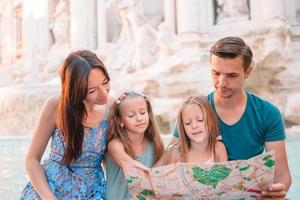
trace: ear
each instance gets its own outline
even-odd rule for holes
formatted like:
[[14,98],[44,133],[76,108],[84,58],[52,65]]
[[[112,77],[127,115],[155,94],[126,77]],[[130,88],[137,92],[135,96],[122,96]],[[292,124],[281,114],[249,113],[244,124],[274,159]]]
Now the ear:
[[253,69],[252,65],[251,65],[246,69],[245,74],[245,79],[247,79],[250,75]]
[[120,122],[120,125],[123,129],[124,127],[124,123]]

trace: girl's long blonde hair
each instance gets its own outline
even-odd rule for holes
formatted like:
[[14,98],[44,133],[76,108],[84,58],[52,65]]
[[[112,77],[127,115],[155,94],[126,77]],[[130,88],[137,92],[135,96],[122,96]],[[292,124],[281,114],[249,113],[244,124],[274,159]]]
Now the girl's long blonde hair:
[[119,124],[121,124],[121,120],[122,114],[120,111],[120,106],[125,98],[134,98],[140,96],[144,97],[145,101],[147,105],[147,109],[149,118],[149,124],[145,132],[145,136],[148,141],[152,142],[154,150],[154,163],[158,161],[161,157],[164,151],[163,143],[159,135],[158,129],[157,129],[153,114],[152,107],[147,97],[141,94],[135,93],[137,92],[133,92],[129,91],[131,92],[126,92],[121,95],[122,99],[118,99],[114,102],[110,111],[109,122],[109,127],[107,141],[107,145],[111,140],[115,139],[119,139],[122,143],[124,146],[125,152],[134,159],[135,159],[135,155],[132,148],[132,144],[129,139],[125,129]]
[[182,112],[184,108],[188,105],[193,104],[198,105],[203,113],[204,118],[205,122],[205,128],[208,134],[208,147],[211,151],[215,158],[215,145],[217,138],[219,134],[219,130],[216,115],[213,109],[209,103],[207,97],[201,96],[190,96],[181,106],[178,112],[177,119],[179,136],[179,140],[175,144],[168,147],[162,159],[164,164],[169,164],[177,162],[186,162],[187,155],[191,147],[191,143],[184,129],[184,126],[182,118]]

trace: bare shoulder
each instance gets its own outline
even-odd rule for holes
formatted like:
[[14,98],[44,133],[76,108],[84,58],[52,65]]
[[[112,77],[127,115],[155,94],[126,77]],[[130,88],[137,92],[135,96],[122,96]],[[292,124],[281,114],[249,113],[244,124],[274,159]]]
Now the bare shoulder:
[[221,141],[216,141],[215,145],[215,149],[216,151],[220,150],[224,150],[225,148],[225,146],[223,142]]
[[58,105],[59,99],[59,95],[54,95],[50,97],[46,100],[44,107],[50,109],[56,110],[56,109]]
[[47,99],[42,109],[41,113],[41,117],[45,120],[51,120],[51,122],[55,122],[56,120],[56,113],[59,100],[59,95],[54,95],[56,96],[52,96]]
[[120,139],[118,138],[113,138],[109,143],[109,144],[114,145],[122,145],[123,147],[123,145]]
[[216,141],[215,146],[215,159],[218,163],[219,162],[227,161],[228,159],[227,153],[224,143],[220,141]]

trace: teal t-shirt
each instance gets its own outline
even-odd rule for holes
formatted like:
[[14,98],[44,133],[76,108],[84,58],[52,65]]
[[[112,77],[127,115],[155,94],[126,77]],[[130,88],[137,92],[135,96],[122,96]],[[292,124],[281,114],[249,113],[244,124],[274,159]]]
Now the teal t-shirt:
[[[105,199],[108,200],[129,200],[131,199],[130,194],[125,176],[123,170],[113,161],[109,158],[108,157],[106,164],[106,182],[107,180]],[[154,163],[154,151],[152,143],[148,143],[146,148],[143,154],[136,158],[136,160],[137,160],[143,164],[148,167],[152,167]]]
[[[229,160],[235,160],[248,159],[252,157],[262,153],[264,150],[264,143],[267,142],[283,140],[285,139],[285,135],[284,124],[279,110],[272,104],[249,92],[246,92],[247,96],[247,101],[246,108],[242,116],[239,121],[232,125],[228,125],[225,123],[218,117],[219,126],[221,135],[227,151]],[[208,99],[215,111],[214,96],[214,91],[208,95]],[[173,133],[174,137],[178,137],[178,131],[176,127]]]

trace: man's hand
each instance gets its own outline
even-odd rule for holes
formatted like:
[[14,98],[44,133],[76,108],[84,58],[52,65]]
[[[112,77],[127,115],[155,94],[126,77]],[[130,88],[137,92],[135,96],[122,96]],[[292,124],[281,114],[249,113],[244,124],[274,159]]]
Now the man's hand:
[[268,189],[267,191],[262,191],[262,196],[257,199],[261,200],[275,199],[278,200],[284,200],[286,195],[285,186],[281,183],[273,183]]

